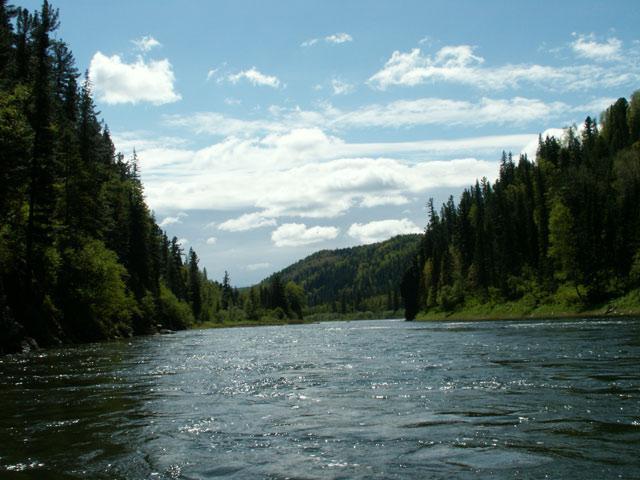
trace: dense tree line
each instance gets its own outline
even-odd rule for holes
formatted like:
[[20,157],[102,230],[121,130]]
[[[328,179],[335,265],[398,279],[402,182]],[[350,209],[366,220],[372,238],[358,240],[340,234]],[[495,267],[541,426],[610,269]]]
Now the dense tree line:
[[552,137],[540,138],[535,162],[523,155],[515,162],[511,154],[503,154],[498,178],[493,184],[484,179],[462,192],[456,205],[452,197],[437,211],[431,199],[428,204],[428,222],[418,253],[403,277],[401,287],[406,306],[406,318],[413,319],[420,310],[453,311],[471,303],[515,301],[525,299],[534,305],[544,303],[561,289],[570,290],[583,306],[592,306],[640,287],[640,90],[628,101],[622,97],[604,112],[599,123],[588,116],[581,129],[569,128],[562,139]]
[[88,78],[81,81],[69,46],[53,35],[58,26],[58,13],[45,1],[40,11],[33,12],[9,6],[5,0],[0,1],[0,353],[17,348],[22,337],[34,337],[40,344],[92,340],[152,332],[159,328],[183,328],[195,321],[209,319],[219,306],[219,284],[210,281],[198,267],[198,256],[191,250],[185,256],[176,238],[169,240],[158,226],[145,202],[135,154],[129,160],[115,152],[108,127],[99,121]]

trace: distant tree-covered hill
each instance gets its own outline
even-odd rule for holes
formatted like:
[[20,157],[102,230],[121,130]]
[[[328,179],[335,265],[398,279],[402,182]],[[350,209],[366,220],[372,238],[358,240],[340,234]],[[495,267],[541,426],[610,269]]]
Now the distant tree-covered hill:
[[306,294],[307,310],[312,313],[323,312],[348,313],[362,311],[370,311],[377,312],[397,310],[401,307],[399,286],[401,277],[414,257],[420,242],[421,235],[401,235],[379,243],[342,249],[319,251],[295,263],[276,274],[285,282],[292,281],[301,286]]

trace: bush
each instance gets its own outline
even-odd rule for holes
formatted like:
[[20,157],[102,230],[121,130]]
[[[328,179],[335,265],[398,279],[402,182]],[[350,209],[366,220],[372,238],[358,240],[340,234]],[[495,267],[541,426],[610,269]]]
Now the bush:
[[67,249],[64,254],[63,270],[62,274],[68,288],[63,300],[66,323],[72,327],[71,334],[83,340],[97,340],[125,335],[131,333],[131,319],[137,308],[135,301],[127,290],[124,280],[127,271],[117,260],[117,255],[98,240],[89,240],[78,249]]
[[189,305],[185,302],[178,299],[165,285],[161,285],[157,309],[157,321],[165,328],[175,330],[179,330],[186,329],[195,322],[193,314]]
[[463,300],[463,296],[461,290],[457,288],[446,285],[441,287],[440,291],[438,295],[438,302],[442,308],[446,311],[451,311],[461,304]]
[[228,309],[217,312],[217,317],[216,321],[220,323],[236,323],[247,320],[247,316],[246,312],[242,309],[238,307],[233,306]]

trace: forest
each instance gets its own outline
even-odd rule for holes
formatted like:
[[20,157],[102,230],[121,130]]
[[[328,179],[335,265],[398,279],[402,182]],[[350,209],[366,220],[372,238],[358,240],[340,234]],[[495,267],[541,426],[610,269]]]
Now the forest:
[[599,120],[588,117],[580,128],[568,128],[563,138],[540,138],[535,162],[522,154],[517,160],[503,152],[498,179],[493,184],[484,178],[462,192],[457,203],[452,197],[437,211],[431,199],[428,203],[428,223],[418,251],[402,279],[401,286],[407,319],[465,312],[496,312],[495,306],[511,305],[514,316],[522,316],[545,306],[579,312],[611,303],[608,311],[613,311],[618,303],[640,305],[640,108],[640,91],[636,91],[629,100],[620,98],[604,112]]
[[313,319],[364,318],[369,316],[380,318],[401,316],[403,307],[399,287],[402,276],[417,251],[421,236],[413,234],[397,236],[382,242],[334,250],[321,250],[291,265],[277,274],[285,281],[292,281],[301,286],[306,294],[307,307],[304,312]]
[[40,11],[30,12],[0,0],[0,354],[25,349],[25,338],[44,346],[68,342],[90,341],[185,328],[193,324],[239,318],[244,315],[243,308],[248,301],[250,317],[301,317],[302,293],[293,285],[268,284],[260,300],[241,295],[231,284],[227,274],[221,283],[208,278],[206,269],[200,270],[198,256],[192,249],[185,253],[175,236],[171,240],[158,226],[145,200],[137,156],[126,158],[115,150],[107,124],[100,120],[92,97],[91,82],[87,75],[82,79],[69,46],[53,34],[59,26],[59,13],[45,0]]

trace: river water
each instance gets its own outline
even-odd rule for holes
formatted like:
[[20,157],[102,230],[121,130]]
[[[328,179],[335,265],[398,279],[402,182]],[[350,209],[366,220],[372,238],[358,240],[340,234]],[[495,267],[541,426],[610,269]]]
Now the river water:
[[640,319],[611,320],[583,319],[579,320],[451,323],[411,323],[400,321],[339,322],[307,325],[191,331],[117,342],[48,350],[27,355],[0,358],[0,479],[61,479],[70,478],[147,479],[265,478],[269,479],[446,478],[640,478]]

